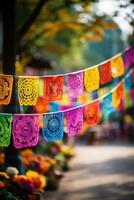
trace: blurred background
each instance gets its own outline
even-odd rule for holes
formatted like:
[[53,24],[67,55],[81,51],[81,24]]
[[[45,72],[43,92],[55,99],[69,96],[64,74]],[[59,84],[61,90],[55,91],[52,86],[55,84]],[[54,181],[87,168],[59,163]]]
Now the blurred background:
[[[1,1],[0,20],[0,73],[15,75],[27,75],[32,76],[36,75],[59,74],[76,71],[87,68],[100,63],[123,51],[134,44],[134,0],[128,0],[56,0],[11,0],[9,1]],[[79,136],[68,138],[66,134],[62,142],[45,143],[40,136],[39,144],[35,148],[31,148],[20,151],[16,150],[11,143],[8,148],[0,148],[0,199],[44,199],[55,200],[59,199],[66,200],[99,200],[103,199],[114,200],[134,200],[134,150],[133,146],[134,140],[134,111],[133,102],[129,102],[125,109],[119,112],[115,112],[110,115],[105,112],[100,123],[96,126],[90,128],[85,124],[82,132]],[[40,83],[40,95],[36,106],[19,106],[16,91],[13,91],[13,97],[9,106],[0,106],[1,112],[18,113],[41,113],[54,111],[58,111],[60,106],[82,104],[96,98],[96,93],[88,94],[85,91],[82,96],[77,99],[70,98],[67,93],[66,83],[65,82],[63,99],[58,102],[46,102],[42,94],[42,83]],[[108,89],[107,85],[97,92],[103,95]]]

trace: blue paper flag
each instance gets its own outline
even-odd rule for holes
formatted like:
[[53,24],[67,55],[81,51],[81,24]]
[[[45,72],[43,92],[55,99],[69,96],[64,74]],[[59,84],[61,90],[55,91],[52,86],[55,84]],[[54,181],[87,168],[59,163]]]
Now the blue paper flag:
[[130,74],[125,80],[125,88],[127,92],[131,89],[132,83],[132,74]]
[[61,113],[49,114],[47,114],[43,115],[43,125],[42,134],[44,139],[48,142],[59,140],[62,140],[63,139],[64,125],[64,116],[62,112]]
[[102,108],[104,115],[104,119],[106,119],[107,120],[110,114],[114,112],[115,112],[115,110],[112,104],[112,95],[111,92],[108,96],[104,97],[102,104]]

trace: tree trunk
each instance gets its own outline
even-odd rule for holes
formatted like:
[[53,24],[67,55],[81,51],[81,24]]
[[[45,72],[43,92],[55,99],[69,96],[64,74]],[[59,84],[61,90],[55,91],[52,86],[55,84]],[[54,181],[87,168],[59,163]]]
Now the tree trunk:
[[[15,0],[2,0],[2,10],[3,34],[3,72],[4,74],[8,74],[15,75],[15,69],[16,49],[16,17],[15,4]],[[20,172],[23,173],[23,171],[21,159],[20,159],[18,150],[15,149],[13,145],[12,139],[11,137],[11,142],[9,146],[10,147],[5,148],[5,167],[9,166],[13,166],[19,169]],[[13,88],[11,101],[9,105],[8,106],[4,106],[4,112],[9,113],[18,113],[19,111],[18,99],[16,91],[17,91],[15,86],[16,82],[15,77],[14,79]]]

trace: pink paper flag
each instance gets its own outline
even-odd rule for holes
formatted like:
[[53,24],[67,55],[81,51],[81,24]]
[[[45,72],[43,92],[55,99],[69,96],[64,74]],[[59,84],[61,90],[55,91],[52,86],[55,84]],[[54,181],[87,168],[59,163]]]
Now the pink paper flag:
[[39,122],[40,120],[39,115],[33,115],[27,114],[29,115],[15,115],[13,118],[13,131],[12,129],[13,135],[13,139],[14,145],[17,149],[21,149],[22,148],[34,146],[38,143],[39,127]]
[[72,74],[68,75],[68,85],[69,95],[75,97],[80,96],[82,94],[83,90],[83,72],[78,72],[80,73]]
[[134,89],[133,87],[130,91],[130,95],[133,103],[134,103]]
[[83,108],[76,108],[76,109],[68,111],[65,112],[65,117],[67,125],[67,132],[69,136],[73,136],[80,133],[82,131],[83,121]]

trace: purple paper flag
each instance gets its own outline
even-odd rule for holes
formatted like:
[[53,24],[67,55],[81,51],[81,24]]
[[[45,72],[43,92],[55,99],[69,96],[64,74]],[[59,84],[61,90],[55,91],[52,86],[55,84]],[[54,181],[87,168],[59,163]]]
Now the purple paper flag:
[[83,108],[76,108],[76,109],[68,111],[65,112],[65,117],[67,125],[67,132],[69,136],[73,136],[80,133],[82,131],[83,121]]
[[123,53],[123,60],[125,68],[128,69],[133,63],[134,65],[134,46],[130,48]]
[[68,76],[68,87],[69,95],[75,97],[80,96],[82,94],[83,90],[83,72],[78,72],[80,73],[70,74]]
[[39,115],[31,115],[27,114],[29,115],[15,115],[13,118],[13,138],[14,146],[18,149],[24,148],[27,147],[34,146],[38,143],[39,127]]

